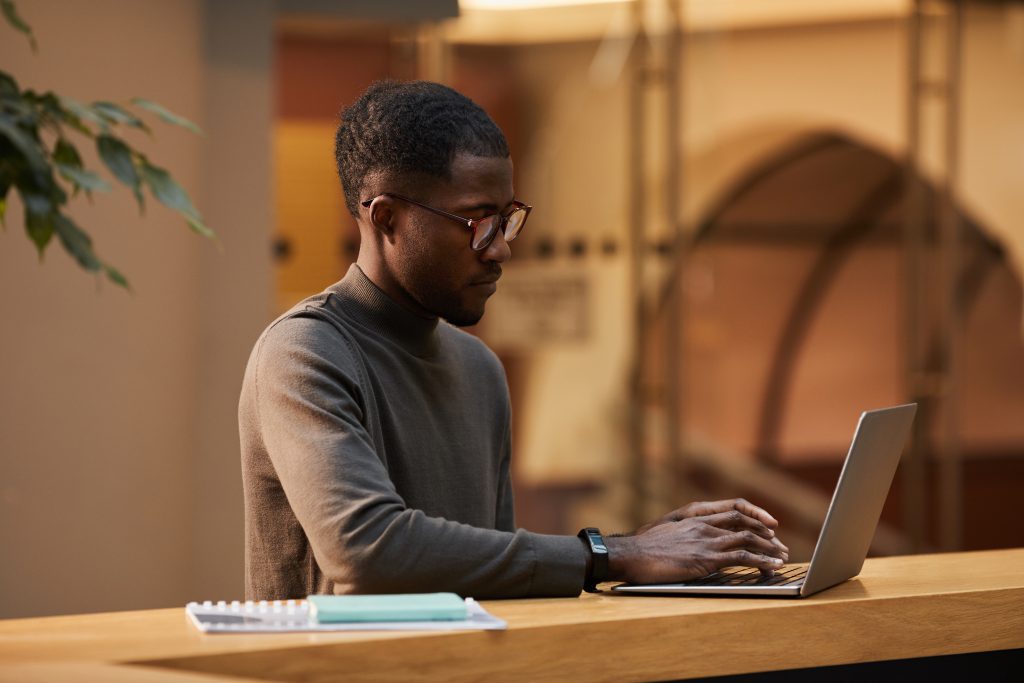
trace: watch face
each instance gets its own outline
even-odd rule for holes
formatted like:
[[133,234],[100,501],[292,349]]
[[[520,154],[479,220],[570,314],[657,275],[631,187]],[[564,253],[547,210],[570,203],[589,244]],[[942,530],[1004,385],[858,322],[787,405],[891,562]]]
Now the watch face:
[[577,535],[587,542],[591,550],[592,554],[599,555],[607,555],[608,551],[607,547],[599,530],[595,528],[585,528]]
[[599,529],[595,528],[584,528],[577,535],[586,542],[590,550],[592,562],[588,564],[588,573],[584,581],[584,590],[591,593],[598,593],[597,585],[605,580],[608,574],[609,552]]

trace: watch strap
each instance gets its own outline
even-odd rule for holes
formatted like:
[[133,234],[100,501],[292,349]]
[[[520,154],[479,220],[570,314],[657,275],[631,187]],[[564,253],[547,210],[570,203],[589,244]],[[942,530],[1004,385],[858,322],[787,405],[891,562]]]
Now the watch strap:
[[586,543],[591,553],[591,561],[589,565],[589,570],[584,582],[584,591],[594,593],[598,592],[597,585],[606,580],[608,575],[609,553],[603,537],[599,529],[591,527],[580,529],[578,537]]

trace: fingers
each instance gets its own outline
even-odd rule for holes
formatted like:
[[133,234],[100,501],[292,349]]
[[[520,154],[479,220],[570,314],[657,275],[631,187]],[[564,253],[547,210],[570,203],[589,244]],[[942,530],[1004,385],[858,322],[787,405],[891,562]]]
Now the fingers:
[[[760,522],[734,510],[705,518],[689,518],[676,523],[659,525],[642,535],[627,537],[609,537],[610,560],[609,567],[610,576],[615,579],[643,583],[653,583],[685,580],[706,575],[725,566],[740,566],[755,567],[766,573],[779,568],[788,560],[788,549]],[[708,523],[709,518],[718,525]]]
[[788,559],[788,552],[771,540],[762,537],[749,530],[745,530],[719,537],[716,541],[717,548],[721,551],[727,551],[741,549],[781,560],[779,564]]
[[750,503],[744,499],[740,498],[733,501],[736,510],[748,516],[756,519],[771,529],[778,528],[779,522],[764,509]]
[[766,539],[772,539],[775,535],[774,530],[763,524],[760,520],[746,515],[736,510],[732,510],[703,517],[697,519],[720,529],[735,531],[749,530]]
[[757,568],[767,573],[778,569],[783,565],[783,561],[779,558],[771,557],[746,550],[735,550],[721,553],[716,558],[720,567],[733,566],[743,566]]
[[778,527],[779,522],[765,510],[741,498],[706,502],[696,502],[679,509],[674,513],[681,513],[688,517],[707,516],[732,511],[737,511],[749,517],[756,519],[768,528],[774,529]]
[[779,549],[783,553],[779,556],[785,561],[789,562],[789,551],[788,547],[783,544],[777,537],[773,537],[771,540]]
[[[775,556],[780,558],[785,563],[789,561],[789,550],[777,537],[773,537],[770,541],[778,547],[782,554]],[[773,575],[774,571],[771,569],[767,569],[761,568],[762,574],[769,577]]]

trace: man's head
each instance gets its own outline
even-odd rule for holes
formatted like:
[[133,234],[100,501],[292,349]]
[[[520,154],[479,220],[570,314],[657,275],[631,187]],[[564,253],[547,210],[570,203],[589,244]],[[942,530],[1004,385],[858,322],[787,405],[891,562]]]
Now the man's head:
[[458,153],[487,157],[509,157],[509,149],[504,135],[487,113],[465,96],[441,84],[423,81],[409,82],[381,81],[371,85],[358,100],[342,112],[341,124],[337,130],[335,151],[337,167],[344,191],[347,209],[355,218],[359,216],[359,204],[364,186],[371,186],[382,176],[423,175],[450,180],[451,164]]
[[478,251],[471,248],[471,229],[441,212],[475,220],[513,209],[512,166],[506,139],[491,118],[468,98],[440,84],[425,82],[387,82],[374,83],[353,105],[343,111],[336,137],[336,159],[348,209],[357,220],[361,234],[359,264],[370,278],[394,298],[419,314],[442,317],[459,326],[477,323],[510,251],[500,231],[488,246]]

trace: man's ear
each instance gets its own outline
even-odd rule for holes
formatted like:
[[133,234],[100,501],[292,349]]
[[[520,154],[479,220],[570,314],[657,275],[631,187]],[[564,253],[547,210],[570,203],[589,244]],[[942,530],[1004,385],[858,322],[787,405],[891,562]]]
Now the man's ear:
[[394,208],[394,202],[390,197],[384,196],[379,196],[374,199],[369,208],[368,212],[370,225],[383,237],[388,238],[393,235],[395,227],[394,223],[397,217]]

